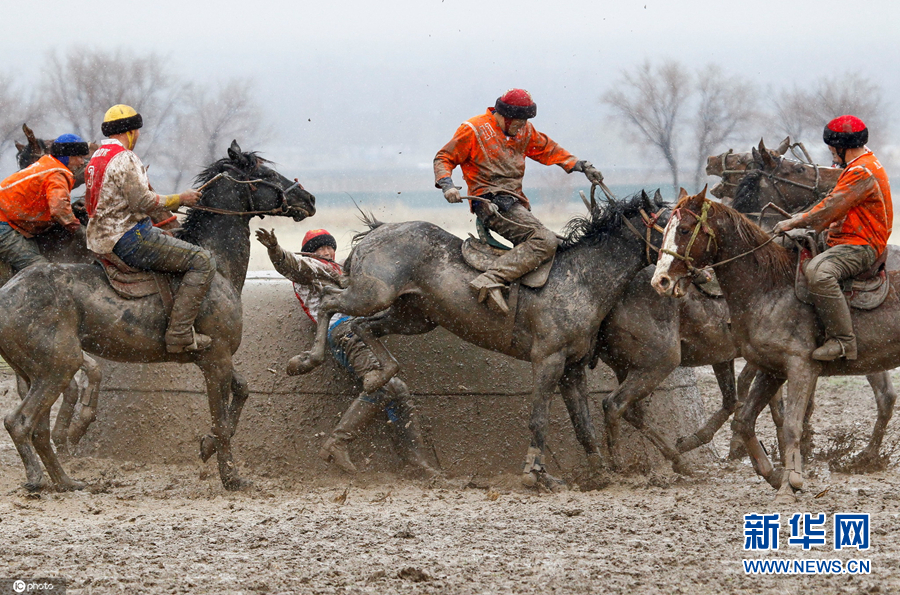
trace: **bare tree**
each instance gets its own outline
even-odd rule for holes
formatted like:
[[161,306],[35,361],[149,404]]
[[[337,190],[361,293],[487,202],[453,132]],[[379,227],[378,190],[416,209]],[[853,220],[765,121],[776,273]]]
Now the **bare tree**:
[[40,123],[42,118],[40,103],[31,98],[29,92],[17,85],[13,76],[8,73],[0,73],[0,159],[4,158],[17,139],[23,139],[22,125],[28,123],[32,125]]
[[145,159],[158,155],[165,150],[160,141],[172,119],[183,85],[169,73],[162,59],[155,55],[137,56],[122,50],[110,51],[77,47],[70,50],[62,57],[53,52],[49,56],[41,88],[49,113],[58,125],[87,139],[99,138],[103,115],[109,107],[122,103],[130,105],[140,112],[148,126],[138,150]]
[[179,188],[185,176],[225,155],[226,149],[234,138],[246,148],[254,147],[271,136],[271,132],[265,124],[261,108],[253,97],[251,81],[244,79],[232,79],[219,84],[211,90],[206,87],[196,86],[189,88],[175,118],[167,161],[173,186]]
[[679,114],[689,96],[691,79],[689,73],[676,61],[667,61],[655,68],[647,60],[634,73],[624,72],[616,87],[604,94],[603,101],[612,107],[635,134],[639,143],[658,149],[667,163],[672,179],[673,187],[677,191],[679,184],[678,142],[679,124]]
[[[845,114],[853,114],[863,119],[871,130],[884,130],[888,124],[882,89],[878,83],[857,73],[850,72],[842,75],[823,79],[810,92],[795,88],[783,91],[775,101],[775,117],[781,128],[796,140],[819,140],[824,124],[835,117]],[[887,136],[881,133],[880,138]]]
[[696,139],[696,161],[693,178],[694,189],[698,191],[707,158],[717,147],[738,135],[756,117],[757,95],[755,86],[741,80],[739,76],[727,77],[718,65],[710,64],[698,73],[696,89],[698,99],[695,125]]

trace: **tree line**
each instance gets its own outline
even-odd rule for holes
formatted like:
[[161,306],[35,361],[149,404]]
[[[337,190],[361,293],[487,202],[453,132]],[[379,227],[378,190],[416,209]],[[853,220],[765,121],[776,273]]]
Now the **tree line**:
[[46,57],[39,83],[31,90],[18,83],[12,75],[0,73],[0,157],[5,157],[14,150],[14,141],[23,141],[22,124],[27,123],[39,137],[53,138],[63,133],[75,133],[89,141],[101,139],[100,127],[105,111],[114,104],[129,104],[142,114],[145,124],[137,150],[145,164],[152,168],[152,178],[159,191],[177,191],[190,182],[190,178],[204,166],[225,155],[225,149],[234,137],[255,146],[273,134],[264,119],[262,110],[253,97],[250,80],[235,78],[204,84],[185,81],[174,73],[166,60],[155,54],[139,55],[123,50],[100,50],[80,47],[68,50],[62,55],[53,52]]
[[[674,188],[684,185],[698,191],[705,174],[706,158],[728,143],[751,138],[761,130],[791,137],[793,142],[802,141],[812,149],[821,143],[822,128],[830,119],[849,112],[863,119],[871,131],[878,131],[873,137],[885,142],[887,118],[883,91],[879,84],[857,73],[849,72],[820,80],[809,88],[792,87],[773,92],[736,75],[729,75],[713,62],[694,71],[677,61],[669,60],[654,63],[648,60],[635,68],[622,71],[620,77],[602,97],[600,101],[612,110],[612,119],[625,132],[630,143],[648,150],[667,167]],[[680,179],[680,173],[690,171],[691,180],[687,183]]]

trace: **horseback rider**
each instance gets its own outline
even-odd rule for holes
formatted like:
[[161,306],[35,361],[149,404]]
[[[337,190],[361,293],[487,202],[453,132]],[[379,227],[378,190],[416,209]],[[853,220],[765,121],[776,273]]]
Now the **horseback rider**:
[[82,228],[72,210],[70,194],[75,185],[74,171],[82,167],[89,152],[88,144],[75,134],[64,134],[55,140],[51,147],[51,153],[0,182],[0,260],[8,264],[15,273],[32,264],[49,262],[40,253],[35,236],[45,232],[58,223],[73,235]]
[[462,195],[451,179],[453,168],[460,166],[470,194],[488,201],[471,201],[471,209],[487,228],[496,232],[513,243],[514,247],[495,261],[491,267],[469,284],[479,293],[479,301],[490,299],[489,304],[505,313],[509,312],[502,290],[510,283],[554,257],[558,242],[556,234],[544,226],[531,212],[529,202],[522,190],[526,156],[545,165],[560,165],[568,174],[574,171],[583,172],[591,183],[600,183],[604,177],[591,163],[578,159],[544,134],[537,131],[528,120],[535,117],[537,108],[530,94],[522,89],[511,89],[497,99],[494,107],[462,124],[451,139],[437,154],[434,160],[435,185],[442,190],[446,200],[451,203],[462,202]]
[[[108,138],[94,154],[86,171],[87,196],[86,206],[90,219],[86,231],[88,248],[100,255],[113,254],[127,265],[136,269],[185,274],[176,293],[165,336],[166,348],[169,353],[204,350],[211,345],[210,337],[194,332],[193,325],[216,270],[215,262],[210,252],[196,245],[177,239],[155,227],[151,218],[164,220],[159,225],[175,219],[170,212],[182,205],[193,206],[201,199],[198,190],[189,189],[179,194],[161,195],[153,192],[149,185],[144,166],[133,150],[140,136],[142,117],[132,107],[122,104],[111,107],[105,114],[101,129]],[[160,217],[160,211],[166,211],[166,217]]]
[[854,277],[869,270],[885,250],[892,227],[892,202],[888,176],[876,157],[865,145],[868,139],[868,130],[863,121],[853,115],[844,115],[829,121],[824,130],[823,137],[833,156],[834,165],[843,169],[833,190],[809,211],[778,223],[772,232],[779,233],[798,228],[810,228],[820,232],[828,229],[827,244],[829,248],[810,261],[805,272],[817,313],[825,326],[827,341],[811,353],[814,360],[830,361],[843,357],[851,361],[857,357],[857,346],[849,308],[839,282]]
[[[318,453],[325,461],[332,461],[345,472],[356,473],[357,469],[349,457],[348,445],[359,435],[361,430],[383,412],[394,429],[406,462],[428,477],[433,477],[441,473],[429,464],[423,453],[423,443],[409,389],[403,380],[395,376],[382,388],[370,395],[364,394],[354,400]],[[294,290],[303,310],[313,323],[317,323],[319,304],[325,293],[339,288],[343,268],[334,261],[337,245],[335,238],[324,229],[310,230],[304,237],[300,255],[296,256],[280,247],[274,232],[261,229],[256,232],[258,240],[267,247],[269,258],[277,271],[293,282]],[[356,377],[362,379],[367,372],[381,368],[379,362],[369,348],[351,329],[352,317],[336,313],[330,322],[328,334],[328,345],[336,361]],[[288,374],[296,373],[289,363]]]

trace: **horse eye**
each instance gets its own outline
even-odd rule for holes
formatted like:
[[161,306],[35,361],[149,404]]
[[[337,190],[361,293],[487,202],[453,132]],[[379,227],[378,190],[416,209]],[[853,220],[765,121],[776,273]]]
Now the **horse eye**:
[[683,235],[689,234],[690,230],[686,228],[679,228],[679,233]]

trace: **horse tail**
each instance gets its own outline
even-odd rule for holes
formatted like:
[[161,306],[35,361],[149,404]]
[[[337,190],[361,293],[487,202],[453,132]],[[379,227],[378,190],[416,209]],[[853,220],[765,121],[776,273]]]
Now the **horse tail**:
[[354,247],[367,236],[370,232],[385,224],[378,220],[372,212],[366,212],[360,209],[360,219],[368,228],[367,230],[356,233],[352,238],[351,243]]

